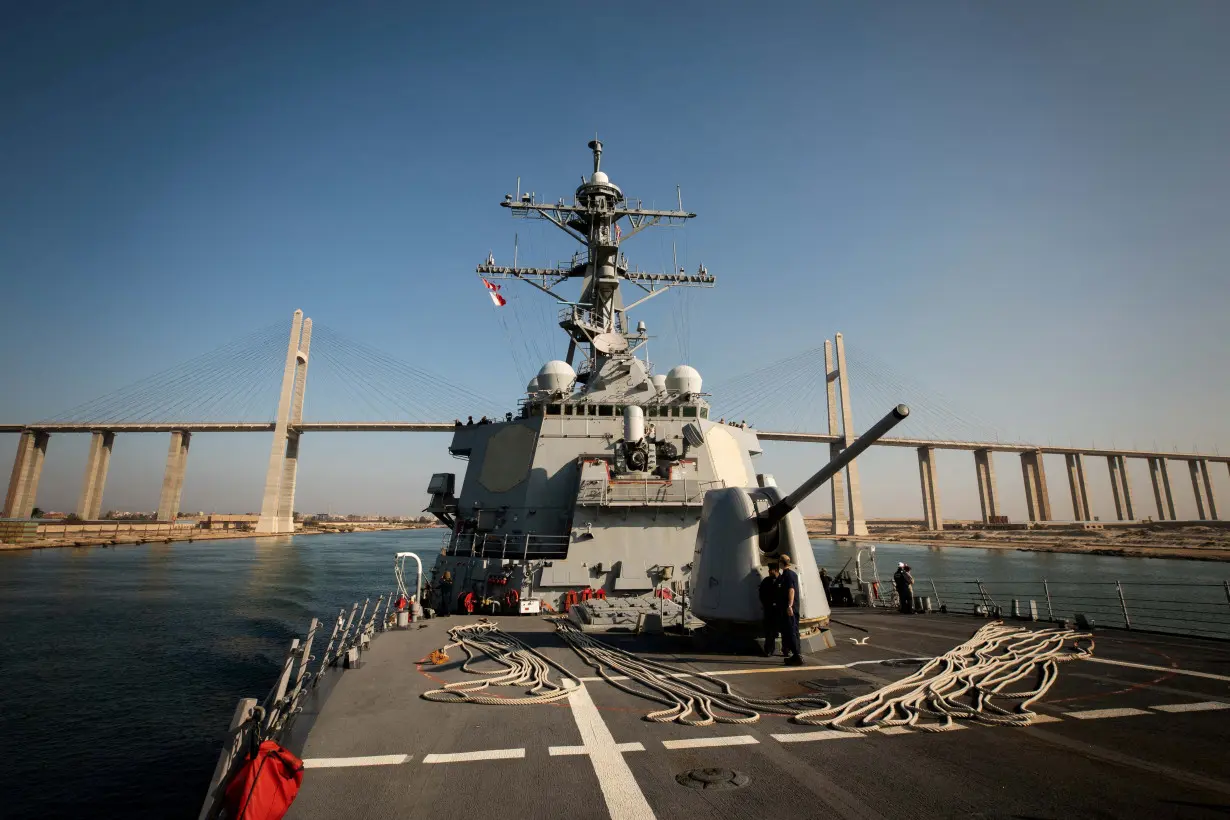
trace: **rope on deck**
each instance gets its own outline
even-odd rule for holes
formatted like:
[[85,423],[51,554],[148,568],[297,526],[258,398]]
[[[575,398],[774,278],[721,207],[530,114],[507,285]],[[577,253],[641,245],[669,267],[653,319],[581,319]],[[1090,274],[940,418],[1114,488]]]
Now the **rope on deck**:
[[715,723],[748,724],[756,723],[763,713],[786,715],[804,714],[829,708],[829,702],[820,698],[807,696],[775,699],[746,697],[737,693],[724,681],[701,672],[648,659],[604,643],[585,633],[566,617],[554,618],[557,632],[589,666],[595,669],[606,682],[626,693],[660,703],[668,708],[646,714],[645,720],[663,723],[675,722],[691,726],[707,726]]
[[[523,642],[499,629],[495,622],[481,621],[451,628],[448,633],[451,641],[441,651],[460,645],[468,659],[460,666],[463,671],[484,677],[479,680],[468,680],[447,684],[443,688],[422,693],[424,699],[440,702],[462,702],[492,705],[533,705],[549,703],[566,698],[572,690],[550,680],[552,667],[561,673],[563,679],[571,679],[569,673]],[[513,698],[478,694],[494,686],[524,686],[529,695]],[[502,667],[502,671],[483,671],[473,668],[473,664],[487,659]]]
[[[841,705],[797,714],[792,720],[799,724],[824,726],[841,731],[868,733],[895,727],[908,727],[919,731],[940,732],[960,728],[957,718],[987,725],[1027,726],[1039,717],[1029,708],[1044,696],[1058,678],[1058,663],[1091,656],[1094,644],[1091,634],[1062,628],[1033,630],[1007,626],[998,620],[982,627],[971,639],[927,663],[913,675]],[[1033,675],[1037,686],[1025,691],[1013,691],[1013,687]],[[1015,709],[1003,707],[997,701],[1016,702]]]

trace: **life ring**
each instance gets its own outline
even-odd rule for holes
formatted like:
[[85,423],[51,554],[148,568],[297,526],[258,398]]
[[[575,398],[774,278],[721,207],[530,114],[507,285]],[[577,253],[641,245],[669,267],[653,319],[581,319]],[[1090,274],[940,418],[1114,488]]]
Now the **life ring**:
[[474,613],[476,602],[476,595],[472,592],[466,592],[459,597],[458,608],[468,614]]
[[504,600],[504,605],[510,612],[518,610],[519,599],[519,592],[515,589],[510,589],[505,593]]

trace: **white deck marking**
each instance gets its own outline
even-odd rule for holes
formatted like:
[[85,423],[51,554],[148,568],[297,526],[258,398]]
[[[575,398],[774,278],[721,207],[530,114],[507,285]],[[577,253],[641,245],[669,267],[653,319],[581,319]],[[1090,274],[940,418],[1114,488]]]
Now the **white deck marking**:
[[499,759],[519,759],[525,757],[525,748],[507,749],[484,750],[469,752],[437,754],[426,755],[422,761],[426,764],[464,762]]
[[1149,714],[1149,712],[1144,710],[1132,708],[1114,708],[1110,709],[1099,709],[1065,713],[1064,717],[1084,720],[1141,715]]
[[1193,703],[1172,704],[1148,707],[1154,710],[1171,713],[1211,711],[1219,710],[1230,709],[1230,704],[1221,702],[1197,702]]
[[1087,657],[1083,659],[1092,662],[1133,668],[1151,671],[1157,671],[1221,681],[1230,682],[1230,676],[1227,676],[1172,667],[1127,662],[1100,657]]
[[[584,746],[551,746],[548,751],[550,756],[572,756],[589,754],[588,749]],[[615,749],[619,752],[645,751],[642,743],[637,742],[624,743],[616,744]]]
[[623,756],[610,731],[584,685],[565,681],[573,690],[567,699],[582,740],[583,748],[587,750],[601,789],[611,820],[652,820],[655,815]]
[[693,738],[663,741],[663,746],[668,749],[680,749],[759,744],[756,738],[750,735],[736,735],[728,736]]
[[304,768],[327,768],[365,766],[395,765],[407,762],[411,756],[406,754],[394,754],[392,755],[382,755],[330,758],[303,759]]
[[856,738],[863,738],[867,735],[836,730],[821,730],[819,731],[773,734],[771,736],[780,742],[787,743]]
[[[893,658],[859,661],[846,664],[790,666],[777,666],[764,668],[705,671],[705,675],[718,677],[754,674],[802,672],[821,670],[838,670],[851,668],[862,665],[880,664],[886,661],[899,661],[903,660],[918,661],[930,661],[931,657],[918,657],[914,658]],[[578,678],[583,682],[597,682],[607,680],[621,681],[630,679],[626,676],[613,675],[608,678],[604,678],[600,676],[590,676]],[[675,679],[697,677],[698,673],[678,673],[667,676]]]

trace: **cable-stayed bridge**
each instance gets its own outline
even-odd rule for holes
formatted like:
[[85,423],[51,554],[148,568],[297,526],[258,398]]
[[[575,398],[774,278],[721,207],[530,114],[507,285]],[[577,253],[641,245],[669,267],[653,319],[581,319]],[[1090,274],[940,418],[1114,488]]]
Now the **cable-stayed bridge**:
[[[271,433],[272,442],[257,532],[292,532],[300,436],[315,432],[451,432],[460,421],[389,421],[405,415],[440,419],[475,412],[499,421],[501,403],[320,326],[313,331],[312,320],[295,311],[288,343],[284,324],[274,324],[174,368],[156,374],[51,419],[25,424],[0,424],[0,432],[21,435],[3,507],[3,518],[29,518],[34,509],[47,448],[52,434],[84,433],[92,436],[76,513],[83,521],[99,518],[112,448],[117,434],[162,433],[171,435],[157,512],[158,520],[173,521],[179,511],[190,444],[194,433]],[[1147,462],[1157,520],[1177,520],[1169,466],[1186,463],[1199,519],[1218,519],[1209,464],[1220,462],[1230,467],[1230,457],[1207,453],[1044,445],[1015,441],[994,427],[951,408],[868,353],[847,349],[840,333],[833,340],[712,388],[715,415],[735,421],[750,417],[777,430],[756,430],[761,441],[827,443],[834,454],[855,439],[851,393],[857,393],[860,406],[878,408],[905,400],[911,407],[911,428],[923,437],[881,439],[876,446],[915,449],[918,459],[923,519],[928,529],[943,529],[936,465],[937,450],[972,451],[983,523],[1005,523],[992,454],[1018,455],[1030,522],[1054,520],[1043,455],[1063,455],[1074,521],[1093,521],[1085,472],[1086,457],[1106,459],[1117,521],[1132,521],[1146,516],[1134,498],[1127,468],[1129,458]],[[833,534],[867,533],[856,462],[832,480]],[[329,398],[340,393],[363,401],[369,420],[309,421],[304,416],[309,359],[314,361],[314,395],[322,395],[321,415],[330,413]],[[274,388],[278,387],[276,417],[267,420]]]

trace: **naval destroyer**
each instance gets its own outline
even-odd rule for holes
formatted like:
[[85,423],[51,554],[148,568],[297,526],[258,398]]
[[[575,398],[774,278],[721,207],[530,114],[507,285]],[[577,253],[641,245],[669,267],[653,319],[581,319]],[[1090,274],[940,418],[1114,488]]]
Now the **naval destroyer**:
[[[1230,651],[1219,641],[1099,630],[1095,653],[1091,633],[1026,617],[1014,625],[954,614],[907,615],[869,607],[830,612],[797,505],[907,414],[899,405],[799,488],[786,494],[753,465],[761,450],[754,431],[713,420],[699,373],[683,364],[657,376],[644,353],[647,331],[628,311],[670,288],[714,285],[707,270],[646,273],[630,267],[619,245],[646,227],[692,218],[688,211],[635,208],[601,168],[602,145],[593,141],[593,166],[570,203],[509,194],[502,205],[520,215],[546,218],[585,247],[569,267],[540,269],[483,265],[477,271],[490,285],[519,278],[557,301],[568,346],[564,359],[546,363],[505,419],[456,426],[449,452],[469,461],[465,476],[433,475],[429,510],[449,528],[447,538],[428,575],[416,554],[399,552],[394,562],[397,591],[342,610],[331,625],[313,621],[304,640],[295,641],[270,695],[240,701],[199,817],[238,817],[259,745],[288,789],[290,818],[511,816],[534,818],[816,818],[1224,816],[1230,793],[1224,750],[1230,726]],[[798,567],[807,664],[795,668],[760,653],[751,638],[760,628],[759,582],[784,555]],[[439,591],[447,573],[453,618],[432,618],[420,601],[425,580]],[[570,280],[580,280],[577,300],[559,292]]]

